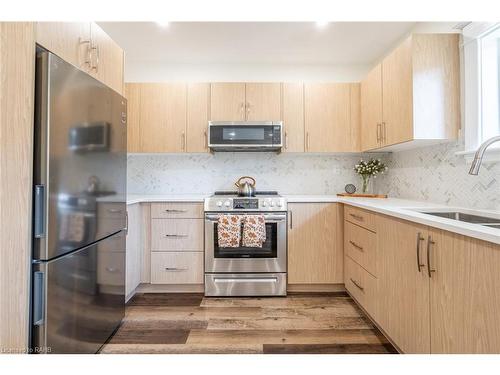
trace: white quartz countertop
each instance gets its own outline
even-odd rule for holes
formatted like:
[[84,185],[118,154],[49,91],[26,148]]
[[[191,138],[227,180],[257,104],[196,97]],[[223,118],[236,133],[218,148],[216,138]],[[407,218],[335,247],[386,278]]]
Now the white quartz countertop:
[[187,194],[165,195],[161,194],[157,195],[130,195],[130,193],[127,197],[127,204],[145,203],[158,202],[203,202],[205,198],[210,196],[210,194]]
[[[463,212],[475,215],[481,215],[496,218],[500,221],[500,211],[486,210],[473,210],[459,207],[455,207],[429,202],[391,198],[359,198],[339,197],[335,195],[284,195],[287,199],[289,203],[308,203],[335,202],[347,204],[368,210],[410,221],[417,223],[498,244],[500,244],[500,229],[449,219],[439,217],[421,213],[417,210],[438,211],[444,212],[459,210]],[[155,202],[203,202],[210,194],[187,194],[183,195],[127,195],[127,204]]]

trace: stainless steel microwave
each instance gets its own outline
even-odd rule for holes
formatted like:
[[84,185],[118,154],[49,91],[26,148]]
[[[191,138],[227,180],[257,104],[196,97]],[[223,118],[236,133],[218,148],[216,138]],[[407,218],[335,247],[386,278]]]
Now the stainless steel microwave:
[[209,121],[208,126],[208,145],[211,150],[216,151],[224,151],[228,152],[245,151],[263,152],[270,151],[279,152],[282,147],[283,133],[282,135],[283,126],[282,122],[243,121],[239,122],[219,121]]

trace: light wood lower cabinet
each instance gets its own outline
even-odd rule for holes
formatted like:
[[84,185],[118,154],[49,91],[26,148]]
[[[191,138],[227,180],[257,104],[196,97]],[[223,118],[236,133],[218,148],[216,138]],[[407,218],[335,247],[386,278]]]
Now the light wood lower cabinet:
[[372,312],[375,310],[377,301],[377,279],[347,255],[345,257],[344,269],[345,279],[345,287],[361,306],[367,311]]
[[430,281],[431,301],[431,353],[500,353],[500,326],[498,322],[500,315],[500,246],[475,239],[436,229],[430,229],[429,233],[431,241],[430,252],[430,267],[435,271],[431,273]]
[[142,209],[141,204],[127,205],[128,221],[128,231],[126,239],[126,289],[125,296],[127,297],[131,296],[134,291],[141,282],[142,261],[144,256],[144,241],[142,227]]
[[328,284],[343,283],[343,260],[342,205],[334,203],[291,203],[287,206],[289,211],[288,248],[288,284]]
[[364,228],[344,220],[344,253],[361,266],[373,275],[377,276],[377,234]]
[[160,218],[169,219],[181,219],[179,218],[188,219],[202,219],[204,214],[203,208],[203,204],[199,203],[193,203],[166,202],[162,203],[151,203],[151,218],[156,219]]
[[204,221],[201,219],[152,219],[151,224],[151,251],[203,251],[204,237]]
[[[368,272],[359,264],[364,262],[346,242],[345,279],[346,288],[403,353],[500,353],[500,327],[498,323],[500,307],[500,246],[468,237],[391,217],[372,213],[375,218],[377,242],[377,268],[375,297],[365,295],[373,280]],[[364,235],[350,223],[346,222],[346,239],[353,238],[360,242],[365,241]]]
[[[425,238],[428,228],[408,222],[383,216],[377,216],[378,253],[379,259],[378,276],[378,306],[375,311],[375,317],[384,330],[404,353],[430,353],[430,341],[429,280],[426,271],[424,257],[424,241],[417,241],[417,238]],[[422,259],[420,264],[424,264],[419,271],[417,265],[417,245],[419,249],[419,255]]]
[[156,252],[151,254],[151,284],[202,284],[204,277],[203,267],[204,259],[203,252],[171,252],[167,253],[161,252]]

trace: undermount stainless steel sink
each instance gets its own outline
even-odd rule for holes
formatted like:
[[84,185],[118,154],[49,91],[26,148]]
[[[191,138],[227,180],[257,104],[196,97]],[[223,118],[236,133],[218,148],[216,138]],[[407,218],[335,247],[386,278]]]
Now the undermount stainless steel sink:
[[430,211],[418,211],[418,212],[429,215],[450,219],[469,223],[478,224],[499,229],[500,229],[500,219],[486,216],[470,214],[468,213],[457,211],[430,212]]

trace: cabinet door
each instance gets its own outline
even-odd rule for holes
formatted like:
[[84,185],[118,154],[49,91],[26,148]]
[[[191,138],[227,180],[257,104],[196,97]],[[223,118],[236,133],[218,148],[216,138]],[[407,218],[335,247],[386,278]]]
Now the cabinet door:
[[211,83],[210,119],[213,121],[245,121],[245,83]]
[[413,139],[413,115],[412,94],[413,90],[412,83],[412,39],[408,38],[388,56],[382,61],[382,69],[383,127],[382,142],[384,146],[390,145],[407,141]]
[[382,67],[380,63],[371,71],[361,83],[361,124],[362,150],[369,150],[374,149],[380,146],[380,138],[382,122]]
[[91,62],[92,66],[91,73],[93,75],[99,80],[119,93],[123,95],[123,74],[124,56],[123,51],[96,23],[91,23],[91,33],[93,46],[93,50]]
[[341,217],[341,205],[328,203],[295,203],[289,205],[288,258],[288,284],[320,284],[343,283],[343,250],[342,246],[343,236]]
[[500,353],[500,327],[498,323],[500,308],[500,246],[452,233],[432,228],[431,233],[432,242],[430,249],[431,267],[436,270],[431,275],[431,347],[431,353]]
[[128,221],[128,231],[126,239],[126,295],[128,298],[134,291],[140,283],[141,279],[142,249],[141,221],[142,215],[140,204],[127,205]]
[[350,84],[346,83],[323,83],[319,84],[305,84],[305,116],[306,152],[337,152],[354,151],[351,139],[350,106]]
[[194,83],[192,84],[188,84],[187,89],[187,152],[208,152],[208,141],[207,134],[209,114],[209,107],[210,87],[210,83]]
[[140,101],[141,97],[140,93],[141,89],[141,83],[127,83],[125,86],[125,96],[127,100],[127,152],[132,153],[141,152],[140,125],[140,113],[141,103]]
[[[416,238],[427,238],[427,227],[421,226],[408,222],[383,216],[377,216],[378,250],[378,304],[376,311],[375,318],[382,328],[401,350],[406,353],[430,353],[429,278],[427,274],[427,265],[425,259],[425,241]],[[417,247],[418,245],[422,267],[418,271],[417,262]]]
[[66,61],[87,72],[90,71],[90,23],[86,22],[38,22],[36,25],[36,42],[43,47],[57,55]]
[[281,83],[246,83],[246,120],[251,121],[281,121]]
[[283,151],[288,152],[304,152],[304,85],[301,83],[283,83],[282,91],[283,105],[282,109],[283,113],[284,135],[284,146]]
[[186,128],[186,85],[179,83],[172,84],[146,83],[141,85],[140,135],[142,152],[184,152],[186,140],[185,134]]

